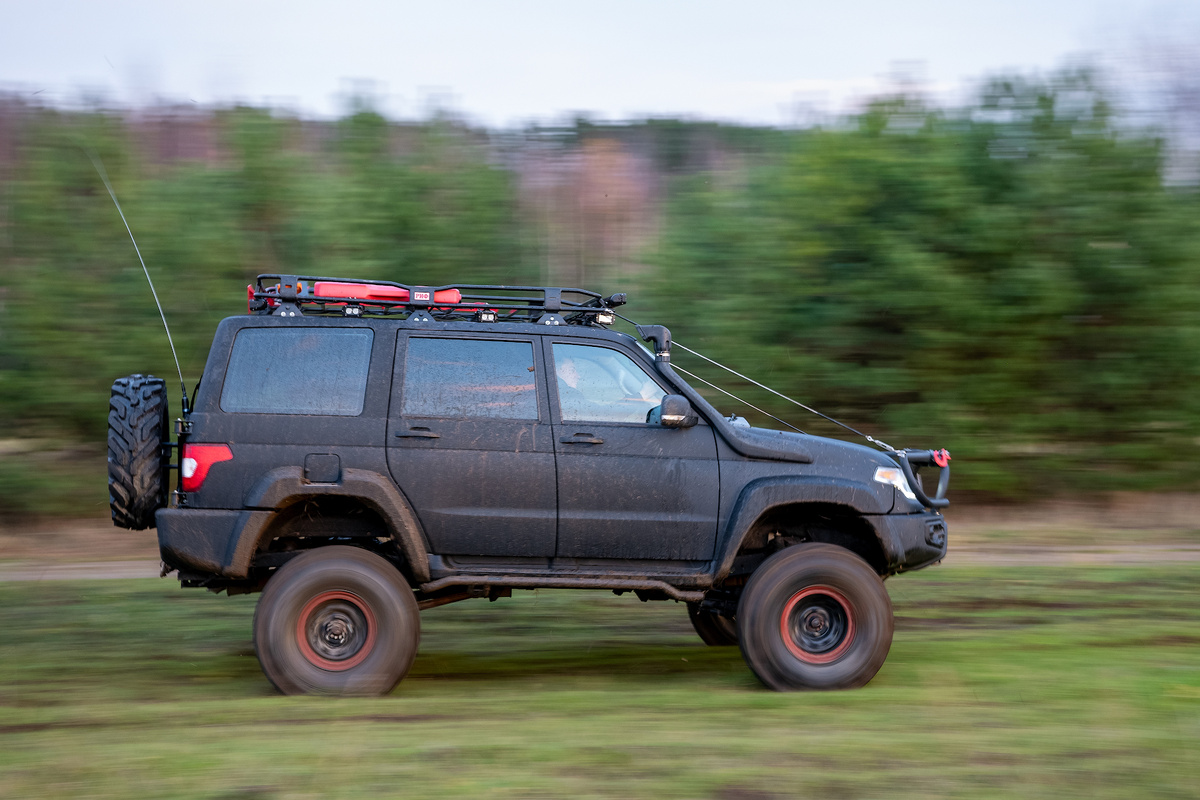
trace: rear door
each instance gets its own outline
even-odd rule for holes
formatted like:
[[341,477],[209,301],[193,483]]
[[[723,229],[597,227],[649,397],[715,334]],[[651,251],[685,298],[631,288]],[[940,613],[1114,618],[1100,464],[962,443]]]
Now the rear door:
[[441,555],[547,557],[555,555],[556,531],[555,454],[544,383],[536,365],[543,363],[538,337],[447,335],[433,336],[404,332],[399,334],[388,435],[388,464],[394,479],[416,509],[433,551]]
[[658,405],[667,392],[663,385],[626,354],[613,347],[557,341],[551,345],[551,388],[554,395],[554,444],[558,457],[559,524],[558,529],[558,556],[586,559],[619,559],[697,561],[712,559],[716,536],[719,488],[719,476],[714,430],[704,422],[688,429],[671,429],[645,422],[647,412]]

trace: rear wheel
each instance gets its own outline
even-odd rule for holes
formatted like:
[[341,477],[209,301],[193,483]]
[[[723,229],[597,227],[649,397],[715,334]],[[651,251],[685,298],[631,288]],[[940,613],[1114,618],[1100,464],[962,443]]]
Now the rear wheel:
[[855,688],[870,682],[885,660],[892,640],[893,622],[891,603],[882,581],[863,559],[843,548],[824,543],[807,543],[790,547],[772,556],[750,577],[740,602],[737,616],[740,647],[749,666],[763,683],[774,690]]
[[734,620],[706,610],[702,609],[699,603],[687,603],[689,618],[696,632],[707,645],[714,646],[730,646],[738,644],[737,624]]
[[283,694],[375,695],[390,692],[409,670],[419,645],[419,612],[413,593],[396,568],[379,556],[355,547],[336,545],[311,550],[293,558],[267,582],[254,616],[254,646],[264,673]]
[[136,530],[155,527],[155,512],[166,505],[168,478],[162,447],[167,434],[167,414],[168,404],[164,380],[139,374],[119,379],[112,384],[108,422],[108,481],[112,519],[116,526]]

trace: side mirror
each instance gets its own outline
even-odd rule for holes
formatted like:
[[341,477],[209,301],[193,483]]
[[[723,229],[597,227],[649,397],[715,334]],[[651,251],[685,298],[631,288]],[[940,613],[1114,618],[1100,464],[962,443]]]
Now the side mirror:
[[687,399],[680,395],[666,395],[658,406],[650,410],[647,415],[647,422],[651,424],[658,424],[668,428],[689,428],[698,424],[699,418]]

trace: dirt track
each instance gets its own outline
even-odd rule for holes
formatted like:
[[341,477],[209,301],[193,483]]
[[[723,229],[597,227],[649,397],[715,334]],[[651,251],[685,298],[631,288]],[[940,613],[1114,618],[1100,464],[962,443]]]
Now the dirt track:
[[[1109,547],[1044,547],[1020,549],[1014,548],[965,548],[952,551],[939,567],[948,568],[968,566],[1089,566],[1104,565],[1121,566],[1188,563],[1200,563],[1200,546],[1186,545],[1155,545],[1133,546],[1126,545]],[[161,564],[156,560],[141,559],[133,560],[66,563],[13,562],[0,565],[0,581],[31,581],[151,578],[159,577]]]
[[19,562],[0,565],[0,581],[44,581],[59,580],[157,578],[160,573],[160,563],[155,560],[85,562],[66,564],[55,564]]
[[[940,568],[967,566],[1039,566],[1132,565],[1200,563],[1200,532],[1195,521],[1200,519],[1200,496],[1189,494],[1168,495],[1112,495],[1100,501],[1062,501],[1039,507],[1021,506],[1014,508],[965,507],[947,514],[951,538],[950,552]],[[160,572],[155,531],[132,532],[114,529],[106,517],[83,520],[50,522],[20,527],[0,528],[0,581],[156,578]]]

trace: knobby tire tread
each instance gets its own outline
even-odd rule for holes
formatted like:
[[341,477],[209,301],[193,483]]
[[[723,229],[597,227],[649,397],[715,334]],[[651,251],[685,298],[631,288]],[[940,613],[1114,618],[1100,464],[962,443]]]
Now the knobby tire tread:
[[108,422],[108,482],[112,519],[116,526],[140,531],[155,526],[154,512],[165,505],[167,481],[162,454],[162,446],[166,431],[167,401],[165,381],[152,376],[134,375],[114,381],[110,398]]

